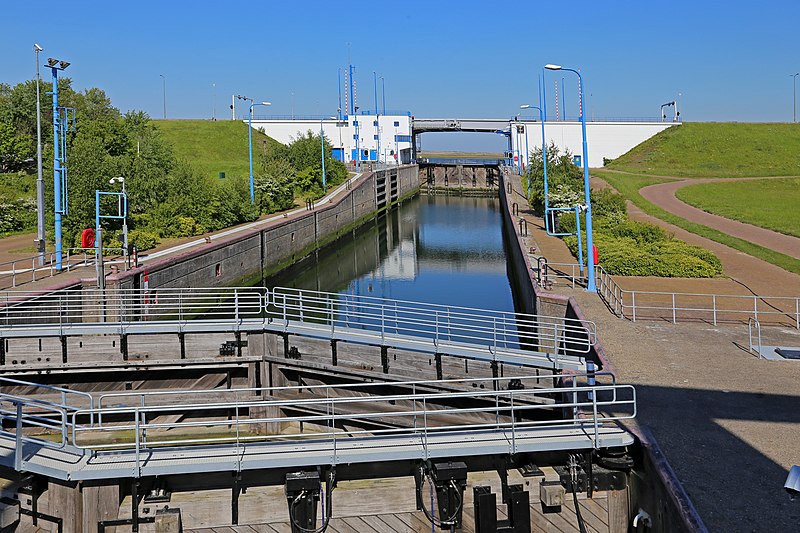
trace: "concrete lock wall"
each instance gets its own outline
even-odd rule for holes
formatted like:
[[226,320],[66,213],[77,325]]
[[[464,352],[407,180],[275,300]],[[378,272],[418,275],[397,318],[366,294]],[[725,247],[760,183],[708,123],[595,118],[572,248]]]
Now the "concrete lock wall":
[[[240,286],[258,282],[261,278],[288,266],[333,239],[370,219],[378,211],[391,205],[391,182],[396,180],[397,200],[405,198],[419,189],[418,168],[415,164],[384,169],[365,174],[352,183],[352,189],[326,204],[318,204],[312,209],[217,242],[213,241],[188,252],[108,277],[106,285],[110,288],[141,288],[147,274],[149,289]],[[386,179],[386,205],[381,205],[376,186],[379,179]]]

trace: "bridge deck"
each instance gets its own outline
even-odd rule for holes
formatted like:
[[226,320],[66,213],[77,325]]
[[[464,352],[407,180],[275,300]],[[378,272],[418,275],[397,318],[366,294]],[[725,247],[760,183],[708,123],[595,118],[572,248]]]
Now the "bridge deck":
[[[28,442],[23,447],[22,470],[65,480],[94,480],[148,476],[280,468],[313,467],[320,465],[328,465],[475,456],[484,455],[501,455],[561,450],[575,450],[624,446],[634,443],[632,435],[618,426],[599,427],[596,437],[592,424],[579,424],[568,428],[528,428],[514,431],[513,437],[511,430],[449,431],[436,433],[339,439],[334,450],[332,439],[311,440],[303,442],[273,442],[150,449],[140,455],[138,464],[135,450],[97,452],[93,455],[69,446],[61,449],[47,447]],[[14,469],[15,443],[13,436],[1,435],[0,440],[0,465]]]

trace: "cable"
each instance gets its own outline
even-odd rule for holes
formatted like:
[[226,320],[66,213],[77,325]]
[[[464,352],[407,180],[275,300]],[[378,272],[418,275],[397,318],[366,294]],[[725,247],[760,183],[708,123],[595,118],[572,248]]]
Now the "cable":
[[332,493],[335,487],[335,473],[332,469],[328,475],[326,481],[326,490],[324,491],[325,499],[325,506],[323,510],[323,524],[318,529],[308,529],[298,524],[295,518],[294,509],[299,501],[303,498],[307,491],[303,489],[294,499],[290,505],[289,516],[292,526],[302,533],[324,533],[328,527],[332,513]]
[[[574,455],[570,455],[569,460],[569,464],[571,483],[572,493],[576,511],[576,515],[580,533],[587,533],[584,521],[581,514],[580,507],[577,496],[577,486],[578,480],[577,469],[578,463],[577,459]],[[587,478],[587,484],[589,481]]]

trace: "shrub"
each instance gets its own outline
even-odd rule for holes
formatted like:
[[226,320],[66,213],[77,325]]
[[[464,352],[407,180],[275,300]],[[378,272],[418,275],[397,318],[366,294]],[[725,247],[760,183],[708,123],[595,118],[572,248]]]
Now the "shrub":
[[129,232],[129,244],[135,245],[139,251],[147,250],[155,247],[160,243],[160,239],[155,233],[144,230],[134,230]]

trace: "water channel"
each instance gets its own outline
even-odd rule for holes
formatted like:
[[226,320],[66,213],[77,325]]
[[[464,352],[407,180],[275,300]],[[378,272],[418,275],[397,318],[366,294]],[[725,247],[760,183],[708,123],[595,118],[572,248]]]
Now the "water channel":
[[297,264],[264,281],[267,287],[287,287],[337,293],[434,303],[511,312],[515,310],[511,284],[507,273],[506,244],[503,237],[501,206],[498,198],[420,195],[348,234]]

